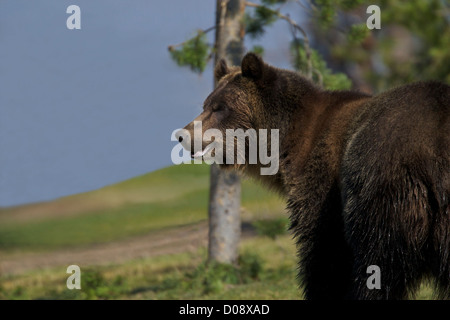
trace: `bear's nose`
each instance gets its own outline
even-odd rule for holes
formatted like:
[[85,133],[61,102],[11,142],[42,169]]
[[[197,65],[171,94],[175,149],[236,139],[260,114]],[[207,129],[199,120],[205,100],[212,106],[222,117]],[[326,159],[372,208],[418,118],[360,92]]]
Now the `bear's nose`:
[[180,143],[184,140],[183,135],[183,130],[180,130],[175,133],[175,137]]

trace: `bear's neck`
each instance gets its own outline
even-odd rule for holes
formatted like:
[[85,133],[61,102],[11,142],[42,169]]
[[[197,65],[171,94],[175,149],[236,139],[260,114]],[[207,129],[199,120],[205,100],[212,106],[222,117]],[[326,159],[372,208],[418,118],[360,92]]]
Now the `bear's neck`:
[[265,96],[263,103],[261,122],[257,125],[261,128],[274,129],[279,129],[280,139],[285,138],[291,132],[298,122],[298,118],[306,120],[305,118],[314,118],[315,114],[319,113],[322,106],[326,104],[324,91],[305,78],[294,72],[285,70],[280,70],[280,75],[271,88],[270,93]]
[[[261,123],[261,127],[279,129],[279,170],[277,174],[272,176],[259,176],[262,180],[285,195],[289,192],[291,181],[298,179],[304,167],[313,156],[319,144],[325,154],[332,155],[315,161],[322,161],[324,165],[336,165],[339,161],[338,156],[343,146],[334,140],[328,139],[328,135],[335,137],[344,134],[348,123],[346,114],[354,110],[369,96],[355,91],[326,91],[316,86],[311,82],[295,73],[288,72],[285,76],[277,81],[275,88],[280,94],[266,104],[264,119],[266,123]],[[332,134],[330,130],[336,130]]]

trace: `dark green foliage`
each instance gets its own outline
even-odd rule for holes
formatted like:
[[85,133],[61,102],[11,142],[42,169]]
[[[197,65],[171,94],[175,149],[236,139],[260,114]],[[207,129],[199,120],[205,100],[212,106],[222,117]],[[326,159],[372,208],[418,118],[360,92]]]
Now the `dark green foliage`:
[[[331,90],[343,90],[351,88],[352,84],[349,78],[344,73],[333,73],[331,69],[328,68],[325,61],[315,49],[311,49],[311,59],[314,72],[312,80],[316,83],[321,85],[325,88]],[[306,73],[307,67],[307,63],[306,54],[303,41],[299,40],[294,40],[291,44],[291,49],[293,60],[293,65],[295,69],[303,73]]]
[[251,52],[253,52],[257,54],[262,57],[264,54],[264,47],[263,47],[259,45],[256,45],[252,47]]
[[[414,35],[415,39],[418,43],[418,48],[415,54],[416,59],[409,64],[410,72],[422,79],[437,79],[450,83],[450,7],[448,1],[434,0],[425,1],[421,0],[403,1],[383,0],[380,2],[381,12],[381,20],[386,23],[382,26],[398,25],[405,28]],[[389,51],[383,52],[386,64],[395,70],[393,76],[395,76],[396,67],[399,67],[393,59]]]
[[211,49],[207,41],[206,35],[203,31],[199,31],[196,36],[188,40],[181,45],[179,49],[176,49],[172,47],[168,47],[172,58],[179,66],[188,66],[193,71],[199,73],[203,72],[206,66],[208,59],[210,55]]
[[22,286],[18,286],[11,290],[9,292],[0,285],[0,300],[24,300],[29,299],[26,289]]
[[192,272],[186,274],[184,281],[174,284],[177,286],[182,286],[187,290],[202,290],[204,294],[221,292],[225,285],[235,285],[248,283],[257,280],[263,270],[263,261],[259,256],[253,253],[245,253],[238,257],[238,266],[214,262],[208,263],[206,262],[201,264]]
[[315,2],[317,6],[317,7],[321,8],[316,12],[316,18],[319,23],[323,28],[327,28],[331,26],[333,22],[336,15],[336,8],[337,10],[336,3],[338,1],[332,0],[316,0]]
[[[365,3],[366,3],[368,7],[367,1],[363,0],[341,0],[340,3],[340,7],[344,10],[350,10],[355,8]],[[376,4],[375,1],[374,4]]]
[[276,239],[276,237],[285,234],[287,229],[288,221],[284,218],[280,218],[276,219],[261,220],[254,222],[253,225],[256,229],[256,230],[259,235],[266,236],[272,239]]
[[[362,78],[377,92],[399,85],[419,80],[439,80],[450,84],[450,21],[448,1],[434,0],[414,0],[408,1],[382,0],[377,3],[381,10],[381,30],[368,30],[364,25],[369,15],[364,13],[368,5],[366,1],[359,12],[360,23],[353,25],[348,29],[346,38],[337,42],[328,49],[331,54],[331,58],[344,64],[357,64]],[[328,27],[335,28],[340,28],[336,21]],[[351,8],[344,3],[346,2],[341,0],[342,8]],[[332,2],[323,0],[324,4]]]
[[[203,31],[199,31],[195,36],[185,42],[177,48],[173,47],[169,47],[171,56],[178,65],[183,66],[188,66],[192,71],[200,73],[204,70],[209,59],[213,51],[212,47],[207,43],[206,35]],[[282,17],[281,8],[289,0],[260,0],[260,3],[255,2],[256,6],[251,6],[245,14],[244,23],[247,36],[254,39],[259,38],[264,35],[266,28]],[[325,62],[319,54],[315,51],[311,49],[312,77],[315,82],[329,89],[348,89],[351,85],[350,81],[345,74],[335,74],[327,67]],[[339,8],[351,9],[361,4],[362,0],[316,0],[314,6],[314,13],[320,25],[324,28],[328,28],[332,26]],[[308,60],[302,40],[294,38],[291,52],[294,62],[294,67],[305,74],[308,74]],[[362,25],[357,25],[351,28],[349,38],[352,43],[358,43],[364,39],[367,34],[367,30],[363,30]],[[254,46],[252,51],[262,56],[265,49],[261,46]]]
[[238,263],[240,268],[241,280],[245,282],[247,281],[259,279],[260,276],[263,271],[263,261],[261,257],[254,253],[247,252],[239,257]]
[[264,6],[260,6],[255,9],[255,17],[261,21],[266,25],[269,25],[276,21],[277,17],[277,13],[273,10],[269,8]]
[[353,44],[357,45],[361,43],[370,34],[370,30],[367,28],[366,23],[362,23],[360,24],[356,24],[352,25],[348,34],[348,41]]
[[282,4],[287,2],[289,0],[261,0],[262,3],[269,6],[271,5]]
[[314,11],[314,15],[319,25],[325,29],[332,27],[335,20],[338,15],[339,11],[345,11],[354,9],[360,6],[365,3],[368,7],[367,1],[361,0],[317,0],[314,1],[317,10]]
[[[75,289],[70,290],[66,288],[66,283],[59,282],[49,290],[45,290],[37,299],[42,300],[94,300],[115,299],[124,294],[130,292],[126,280],[120,275],[107,281],[99,268],[91,268],[82,271],[81,276],[81,290]],[[18,286],[13,289],[8,291],[0,286],[0,300],[27,300],[31,298],[36,299],[36,297],[31,297],[27,287]]]
[[264,34],[265,30],[264,31],[264,26],[261,22],[256,19],[255,19],[250,15],[246,13],[245,16],[245,24],[246,28],[245,30],[247,35],[251,36],[250,37],[255,39],[260,37]]
[[260,6],[255,9],[253,14],[246,13],[245,18],[246,34],[253,38],[258,38],[262,36],[265,31],[265,27],[269,26],[275,22],[278,19],[277,12],[269,8],[264,6]]
[[[120,292],[119,285],[123,284],[123,279],[119,278],[114,279],[112,283],[108,283],[105,279],[100,271],[94,269],[82,271],[81,282],[80,298],[89,300],[104,299],[111,299],[117,296]],[[78,294],[78,290],[73,292]]]

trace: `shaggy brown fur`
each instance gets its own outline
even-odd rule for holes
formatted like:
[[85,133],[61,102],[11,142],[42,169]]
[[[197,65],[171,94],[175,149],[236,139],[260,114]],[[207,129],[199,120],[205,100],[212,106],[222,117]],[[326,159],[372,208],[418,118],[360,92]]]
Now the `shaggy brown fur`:
[[[229,68],[223,60],[216,67],[215,74],[219,82],[218,86],[205,101],[204,111],[196,120],[203,120],[203,129],[218,128],[225,134],[225,129],[280,129],[280,170],[275,176],[260,176],[263,180],[286,196],[291,220],[291,228],[298,242],[300,261],[300,278],[303,283],[306,299],[405,299],[425,276],[435,279],[437,291],[441,298],[450,299],[450,86],[436,82],[421,82],[400,87],[373,97],[353,91],[326,91],[316,86],[295,72],[277,69],[264,63],[260,57],[250,53],[244,57],[241,68]],[[366,271],[371,264],[381,268],[381,289],[368,289],[366,283],[369,276]],[[259,175],[259,165],[244,165],[239,168],[253,175]],[[185,129],[193,131],[192,122]]]

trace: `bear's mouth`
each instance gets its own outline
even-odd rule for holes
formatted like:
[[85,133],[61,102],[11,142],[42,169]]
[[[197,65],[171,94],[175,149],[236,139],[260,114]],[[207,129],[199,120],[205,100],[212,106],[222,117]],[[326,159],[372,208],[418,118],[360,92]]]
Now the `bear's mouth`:
[[213,144],[209,144],[209,145],[205,147],[205,149],[198,151],[194,153],[193,151],[191,154],[191,158],[193,158],[194,159],[203,157],[205,154],[213,148]]

